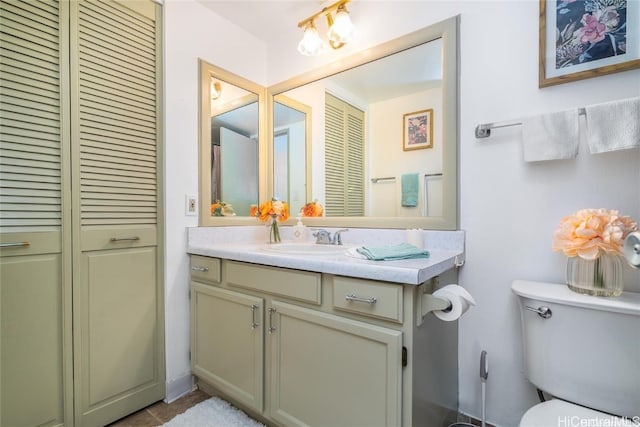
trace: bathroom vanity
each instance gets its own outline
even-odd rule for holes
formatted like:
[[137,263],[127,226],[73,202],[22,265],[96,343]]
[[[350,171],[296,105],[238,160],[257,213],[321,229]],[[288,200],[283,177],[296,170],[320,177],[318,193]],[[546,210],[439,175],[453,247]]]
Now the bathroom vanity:
[[[189,229],[191,313],[191,370],[204,390],[212,388],[249,413],[274,424],[286,426],[319,425],[380,426],[446,425],[455,418],[457,406],[457,322],[443,322],[429,312],[423,300],[437,288],[457,281],[456,263],[463,259],[463,232],[436,232],[431,239],[436,245],[439,235],[442,248],[429,247],[430,259],[376,262],[348,256],[345,252],[313,254],[271,250],[270,246],[237,234],[253,227],[218,227]],[[386,241],[401,238],[398,229],[385,237],[378,229],[375,237]],[[373,234],[352,230],[352,239]],[[229,244],[231,234],[237,243]]]

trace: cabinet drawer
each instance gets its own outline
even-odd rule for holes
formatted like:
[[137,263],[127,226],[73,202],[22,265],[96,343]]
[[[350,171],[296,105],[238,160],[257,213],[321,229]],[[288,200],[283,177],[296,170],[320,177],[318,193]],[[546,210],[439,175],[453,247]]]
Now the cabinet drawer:
[[225,261],[226,280],[228,285],[231,286],[255,290],[286,297],[306,302],[317,304],[321,304],[321,274],[312,272],[286,269],[275,267],[261,266],[244,263],[229,261]]
[[191,279],[197,281],[220,282],[221,278],[220,259],[200,256],[195,255],[191,255],[190,268]]
[[336,276],[333,280],[333,305],[335,309],[358,313],[373,317],[394,321],[399,323],[403,323],[402,285],[397,285],[365,280]]

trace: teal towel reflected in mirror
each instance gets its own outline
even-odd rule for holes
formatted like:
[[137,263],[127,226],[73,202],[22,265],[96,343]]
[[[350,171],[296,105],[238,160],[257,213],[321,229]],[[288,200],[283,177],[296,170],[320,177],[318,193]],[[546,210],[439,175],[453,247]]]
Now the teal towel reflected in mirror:
[[407,243],[399,243],[401,244],[387,246],[373,247],[368,246],[358,247],[356,251],[368,259],[377,261],[390,260],[410,259],[419,258],[428,258],[430,255],[428,251],[417,247],[417,246]]
[[401,178],[401,186],[402,192],[401,205],[404,207],[416,207],[418,204],[419,178],[419,173],[411,173],[409,174],[403,174]]

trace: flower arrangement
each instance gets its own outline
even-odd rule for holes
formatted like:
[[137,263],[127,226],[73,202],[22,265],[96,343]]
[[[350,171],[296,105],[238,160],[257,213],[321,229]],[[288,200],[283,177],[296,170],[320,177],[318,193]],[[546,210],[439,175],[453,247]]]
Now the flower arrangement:
[[323,216],[324,210],[323,206],[316,199],[312,202],[306,203],[300,210],[302,216],[307,217],[319,217]]
[[263,222],[269,222],[270,232],[270,242],[280,242],[281,240],[278,226],[278,222],[287,221],[290,215],[289,210],[289,206],[287,202],[273,198],[263,203],[259,207],[256,205],[252,205],[250,209],[250,216],[254,216]]
[[598,258],[601,251],[618,254],[622,252],[625,237],[631,232],[637,230],[638,224],[628,216],[619,215],[618,210],[596,209],[583,209],[563,218],[553,236],[552,249],[557,252],[562,251],[568,257],[578,257],[588,260],[594,260]]
[[233,205],[217,200],[211,204],[210,208],[211,216],[234,216],[236,215],[232,207]]

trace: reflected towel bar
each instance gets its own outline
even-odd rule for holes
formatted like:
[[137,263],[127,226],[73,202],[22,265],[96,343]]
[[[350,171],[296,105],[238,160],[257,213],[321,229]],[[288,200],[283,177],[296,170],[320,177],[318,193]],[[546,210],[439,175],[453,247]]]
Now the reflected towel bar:
[[381,181],[386,181],[393,180],[397,179],[394,177],[381,177],[377,178],[371,178],[371,182],[373,183],[377,183]]
[[[491,129],[492,129],[522,125],[522,121],[516,121],[512,122],[504,122],[494,123],[480,124],[476,126],[475,131],[475,138],[488,138],[491,134]],[[578,108],[578,115],[585,115],[585,108]]]

